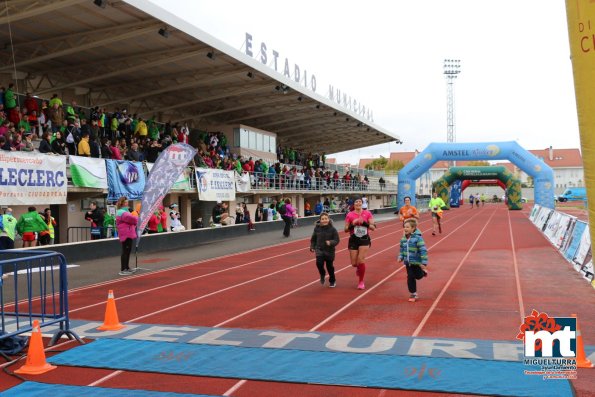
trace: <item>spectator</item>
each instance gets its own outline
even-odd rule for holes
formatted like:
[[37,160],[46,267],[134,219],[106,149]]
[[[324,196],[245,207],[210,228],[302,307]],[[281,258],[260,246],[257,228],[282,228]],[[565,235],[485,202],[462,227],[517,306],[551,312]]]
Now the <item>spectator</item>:
[[229,215],[227,211],[228,206],[226,202],[217,201],[219,202],[213,207],[212,214],[212,221],[214,225],[227,225],[231,224],[232,219]]
[[[79,129],[75,126],[73,122],[69,121],[68,120],[67,125],[65,132],[66,139],[65,140],[69,155],[77,155],[77,146],[80,140],[80,133]],[[90,156],[90,149],[89,154]]]
[[178,205],[174,203],[169,206],[170,210],[169,212],[170,222],[170,231],[174,232],[183,231],[185,230],[185,228],[182,224],[180,220],[180,214],[178,210],[177,211]]
[[32,142],[32,137],[33,135],[30,131],[29,133],[25,133],[25,141],[22,146],[20,151],[31,152],[35,151],[35,149]]
[[48,132],[44,132],[42,136],[42,139],[40,143],[39,150],[40,153],[52,153],[52,148],[50,142],[50,135]]
[[8,87],[9,88],[5,90],[4,95],[4,106],[6,110],[10,110],[16,107],[17,106],[16,101],[16,97],[14,93],[14,84],[10,83]]
[[306,201],[304,205],[304,216],[311,216],[312,214],[310,203]]
[[55,137],[53,141],[51,141],[52,152],[56,154],[62,155],[66,155],[66,145],[63,139],[63,134],[59,131],[55,132]]
[[112,159],[117,160],[123,160],[120,150],[117,145],[113,142],[110,142],[110,148],[112,155]]
[[314,210],[314,214],[319,216],[323,211],[324,208],[322,202],[319,200],[316,204]]
[[384,179],[382,178],[384,177],[380,177],[378,182],[379,182],[380,191],[383,191],[381,190],[385,189],[386,183]]
[[103,238],[104,235],[103,230],[104,217],[103,210],[97,207],[97,202],[93,200],[90,204],[90,210],[85,213],[85,220],[91,221],[91,239],[94,240]]
[[119,275],[125,276],[133,274],[133,272],[129,267],[129,260],[133,242],[137,237],[136,230],[136,226],[138,222],[138,218],[131,215],[128,211],[129,205],[127,197],[120,197],[117,202],[116,225],[120,242],[122,247],[121,260],[121,268]]
[[242,208],[243,212],[243,223],[247,223],[248,225],[248,231],[254,231],[255,229],[254,224],[252,221],[250,213],[246,204],[247,203],[241,203]]
[[53,245],[54,244],[55,234],[55,227],[57,223],[54,217],[51,216],[51,209],[49,208],[45,208],[44,211],[44,216],[49,228],[49,245]]
[[13,249],[14,247],[15,229],[16,231],[17,220],[12,215],[12,208],[6,208],[5,213],[1,216],[2,220],[0,230],[0,250]]
[[255,213],[255,222],[267,221],[265,216],[266,212],[264,210],[262,202],[261,204],[260,202],[257,206]]
[[244,212],[240,203],[237,203],[236,209],[235,211],[236,215],[235,224],[238,224],[243,223],[244,213]]
[[282,218],[284,222],[284,226],[283,235],[285,237],[290,237],[290,231],[295,210],[291,204],[291,199],[287,198],[281,202],[277,209]]
[[91,157],[91,152],[89,142],[89,136],[88,132],[85,132],[80,141],[78,144],[78,155],[81,156],[87,157]]
[[159,232],[160,216],[161,215],[159,211],[155,211],[150,217],[147,226],[149,235],[150,234],[155,234]]
[[48,225],[46,224],[44,220],[37,211],[35,207],[29,207],[28,212],[22,215],[19,219],[16,226],[16,230],[22,235],[23,243],[23,247],[28,247],[35,246],[36,237],[36,233],[44,231],[49,229]]
[[130,144],[130,149],[126,154],[126,160],[135,161],[143,161],[143,155],[142,153],[138,151],[138,143],[134,142],[131,146]]

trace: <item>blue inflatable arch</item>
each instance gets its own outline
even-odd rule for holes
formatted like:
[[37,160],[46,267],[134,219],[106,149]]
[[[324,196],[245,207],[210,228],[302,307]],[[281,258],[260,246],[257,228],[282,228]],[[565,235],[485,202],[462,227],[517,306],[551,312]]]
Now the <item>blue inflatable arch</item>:
[[553,170],[545,163],[513,141],[510,142],[478,143],[432,143],[424,151],[420,153],[398,173],[398,191],[397,204],[399,208],[404,205],[403,200],[406,196],[412,197],[412,205],[416,204],[415,194],[416,188],[416,180],[427,171],[438,161],[445,160],[445,161],[460,160],[470,161],[479,160],[496,160],[505,159],[510,161],[534,179],[535,203],[548,208],[554,208],[554,183]]

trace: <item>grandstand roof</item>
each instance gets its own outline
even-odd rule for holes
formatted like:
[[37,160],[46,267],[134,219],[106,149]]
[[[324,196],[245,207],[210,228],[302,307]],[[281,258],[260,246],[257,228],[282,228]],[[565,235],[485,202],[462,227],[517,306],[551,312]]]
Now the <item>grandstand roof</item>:
[[158,120],[185,123],[194,128],[205,129],[217,125],[245,125],[273,132],[278,135],[278,143],[299,149],[331,153],[398,140],[398,136],[374,124],[360,113],[356,113],[320,95],[236,49],[229,46],[165,10],[145,0],[50,0],[39,2],[15,0],[3,3],[0,12],[0,37],[4,44],[4,56],[0,58],[0,82],[6,86],[16,75],[22,87],[16,86],[16,91],[47,98],[57,92],[67,104],[74,97],[85,97],[88,105],[104,107],[108,112],[122,107],[145,118],[156,115]]

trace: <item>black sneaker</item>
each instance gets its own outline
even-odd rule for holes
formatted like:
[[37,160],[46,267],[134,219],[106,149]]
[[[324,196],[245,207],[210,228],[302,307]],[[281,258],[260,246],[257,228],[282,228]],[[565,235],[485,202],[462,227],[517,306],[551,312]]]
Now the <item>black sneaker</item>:
[[336,282],[333,282],[329,284],[329,288],[335,288],[336,286]]
[[321,276],[320,280],[320,284],[323,285],[325,284],[325,276]]

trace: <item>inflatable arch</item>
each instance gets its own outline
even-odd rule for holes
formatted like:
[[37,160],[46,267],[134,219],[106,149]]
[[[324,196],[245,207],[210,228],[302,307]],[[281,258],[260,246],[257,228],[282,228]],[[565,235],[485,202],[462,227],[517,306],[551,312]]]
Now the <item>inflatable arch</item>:
[[440,178],[433,183],[433,188],[449,207],[450,200],[449,197],[449,186],[456,180],[462,180],[465,182],[469,180],[476,180],[497,179],[505,185],[508,198],[507,202],[509,210],[518,210],[522,209],[521,199],[522,199],[521,183],[506,167],[500,166],[478,166],[474,167],[452,167]]
[[552,169],[545,163],[513,141],[509,142],[481,143],[432,143],[424,151],[419,154],[398,173],[398,196],[397,205],[400,209],[403,204],[403,198],[409,195],[412,199],[412,205],[416,204],[415,194],[416,188],[416,180],[436,162],[442,160],[450,161],[455,160],[463,160],[467,161],[507,159],[533,178],[535,188],[535,203],[548,208],[554,208],[554,181]]

